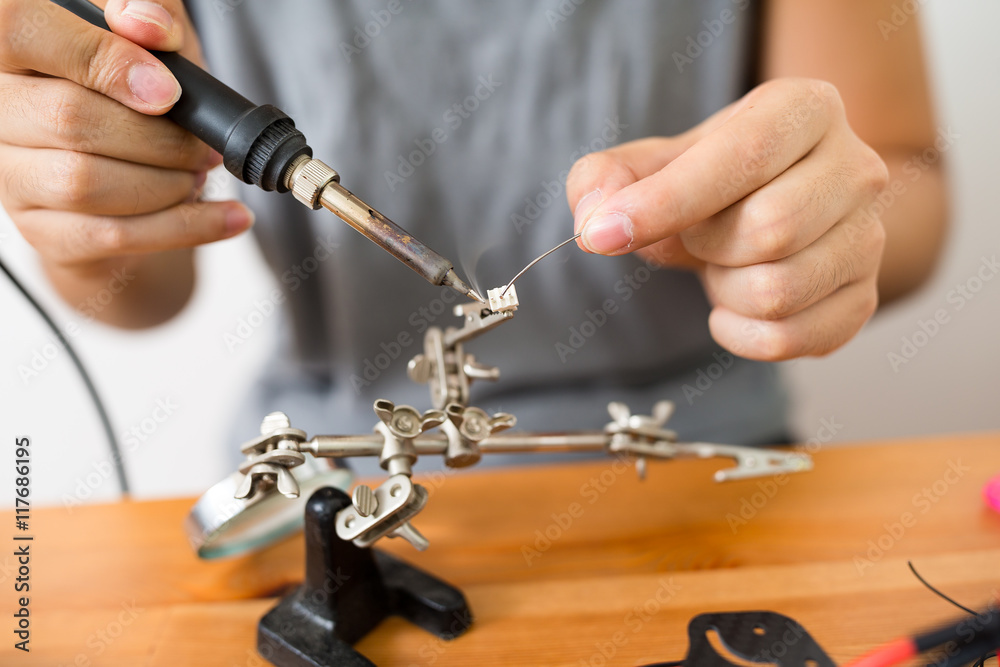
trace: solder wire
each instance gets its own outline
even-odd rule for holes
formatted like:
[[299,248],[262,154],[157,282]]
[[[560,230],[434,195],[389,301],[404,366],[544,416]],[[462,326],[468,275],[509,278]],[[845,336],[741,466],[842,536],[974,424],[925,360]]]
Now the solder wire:
[[512,278],[510,282],[505,287],[499,296],[503,297],[518,278],[542,259],[555,251],[577,239],[581,236],[582,232],[576,234],[534,259]]

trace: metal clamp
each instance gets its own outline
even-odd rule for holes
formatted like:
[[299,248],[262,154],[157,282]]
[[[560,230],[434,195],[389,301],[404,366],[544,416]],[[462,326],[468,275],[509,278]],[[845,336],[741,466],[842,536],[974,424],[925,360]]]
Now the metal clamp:
[[289,498],[297,498],[299,494],[298,484],[293,476],[289,473],[289,469],[301,465],[305,460],[305,456],[299,450],[300,444],[306,440],[306,433],[298,429],[292,429],[287,415],[281,412],[272,412],[265,417],[260,427],[261,437],[244,444],[241,449],[248,459],[239,467],[239,472],[245,476],[234,496],[239,499],[245,499],[259,492],[275,486],[279,492]]
[[491,417],[482,409],[475,407],[465,407],[458,403],[452,403],[447,406],[446,411],[449,421],[445,423],[442,429],[448,438],[448,445],[445,455],[445,462],[449,467],[458,468],[470,466],[478,462],[481,457],[479,443],[494,434],[512,428],[516,423],[516,418],[511,414],[499,413]]
[[770,475],[808,471],[812,469],[812,459],[806,454],[743,446],[708,443],[679,443],[676,432],[662,428],[674,411],[674,403],[667,401],[660,401],[655,405],[651,416],[632,415],[627,405],[616,402],[609,404],[608,409],[613,421],[604,428],[611,438],[608,448],[609,453],[623,452],[636,456],[636,466],[640,479],[645,479],[647,457],[671,459],[680,458],[705,458],[724,457],[733,459],[738,463],[735,467],[717,471],[714,480],[721,482]]
[[417,460],[417,452],[412,440],[425,431],[439,425],[447,419],[446,415],[441,410],[430,410],[422,414],[410,406],[395,406],[390,400],[380,399],[375,402],[374,409],[381,422],[376,428],[385,438],[379,464],[392,475],[402,474],[409,476],[412,472],[412,464]]
[[382,537],[402,537],[419,550],[425,550],[430,543],[408,521],[425,506],[428,496],[426,489],[418,484],[414,484],[406,474],[396,474],[389,478],[373,491],[367,486],[358,486],[353,495],[353,504],[337,513],[336,530],[338,537],[346,541],[353,541],[357,546],[368,547]]

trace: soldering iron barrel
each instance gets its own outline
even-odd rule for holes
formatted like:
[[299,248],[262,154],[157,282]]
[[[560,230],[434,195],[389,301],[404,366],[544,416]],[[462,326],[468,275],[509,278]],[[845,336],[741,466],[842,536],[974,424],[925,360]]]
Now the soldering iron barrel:
[[433,284],[440,285],[445,282],[445,277],[453,268],[452,263],[431,249],[345,188],[336,182],[330,182],[323,189],[320,195],[320,204],[341,218],[355,229],[374,242]]

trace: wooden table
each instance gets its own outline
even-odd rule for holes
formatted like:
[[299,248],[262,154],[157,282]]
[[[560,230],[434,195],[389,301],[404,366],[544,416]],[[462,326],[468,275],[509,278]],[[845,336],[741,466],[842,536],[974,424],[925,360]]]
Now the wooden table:
[[[646,483],[612,461],[504,472],[466,471],[429,481],[432,499],[414,524],[431,540],[430,550],[420,553],[396,539],[381,546],[462,587],[477,618],[470,633],[452,642],[441,641],[393,618],[360,642],[358,649],[381,665],[636,665],[684,657],[687,623],[696,613],[767,608],[797,618],[839,663],[893,637],[960,614],[920,585],[905,566],[910,558],[927,579],[968,606],[980,607],[1000,592],[1000,515],[985,508],[980,495],[985,480],[1000,472],[1000,433],[826,448],[815,453],[816,471],[789,477],[715,484],[710,473],[729,463],[721,460],[652,463]],[[180,526],[192,499],[39,510],[32,517],[31,654],[12,649],[12,557],[0,556],[3,643],[0,647],[1,665],[203,666],[248,667],[265,664],[253,649],[257,620],[302,577],[302,538],[292,538],[258,555],[204,563],[191,554]],[[2,525],[14,525],[8,511]]]

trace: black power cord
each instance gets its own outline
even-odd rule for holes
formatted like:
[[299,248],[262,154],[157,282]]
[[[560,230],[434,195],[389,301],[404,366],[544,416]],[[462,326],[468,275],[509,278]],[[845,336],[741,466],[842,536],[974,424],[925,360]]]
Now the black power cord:
[[0,258],[0,270],[7,276],[18,291],[22,294],[38,313],[56,336],[66,351],[80,375],[90,396],[98,414],[107,439],[121,492],[126,495],[129,493],[129,486],[118,443],[113,431],[107,412],[92,380],[74,349],[48,313],[13,274]]
[[[944,663],[945,667],[956,665],[968,664],[969,660],[967,656],[971,654],[973,658],[979,655],[972,667],[983,667],[986,661],[997,654],[987,648],[981,654],[975,646],[971,646],[956,656],[951,657]],[[912,562],[908,560],[907,564],[913,575],[929,590],[951,604],[968,613],[974,617],[978,616],[977,612],[961,604],[932,585],[918,572]],[[991,639],[982,644],[988,647],[995,647],[995,640]]]

